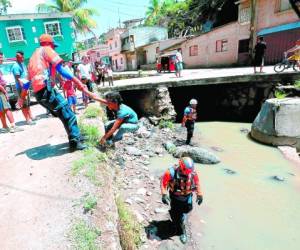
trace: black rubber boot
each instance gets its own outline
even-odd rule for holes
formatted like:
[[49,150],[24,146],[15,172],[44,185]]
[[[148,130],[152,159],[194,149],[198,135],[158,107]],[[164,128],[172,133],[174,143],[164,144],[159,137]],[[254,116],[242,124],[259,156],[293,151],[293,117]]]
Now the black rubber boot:
[[87,145],[86,145],[79,141],[70,141],[69,145],[70,149],[70,152],[73,152],[79,150],[83,150],[87,148]]
[[187,242],[187,239],[186,228],[184,223],[182,223],[180,224],[181,232],[182,232],[180,236],[180,241],[184,244],[188,243]]

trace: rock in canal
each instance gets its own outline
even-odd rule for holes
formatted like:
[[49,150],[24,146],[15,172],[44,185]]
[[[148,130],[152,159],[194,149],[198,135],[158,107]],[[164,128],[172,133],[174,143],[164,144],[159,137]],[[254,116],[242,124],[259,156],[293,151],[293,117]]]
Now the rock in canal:
[[216,164],[220,162],[220,159],[215,155],[211,152],[205,149],[198,147],[184,146],[180,146],[182,147],[177,147],[176,150],[173,155],[174,157],[179,158],[183,156],[187,156],[192,158],[196,163],[211,164]]
[[142,155],[142,151],[135,147],[129,146],[128,145],[125,149],[127,153],[127,154],[135,156],[140,156]]

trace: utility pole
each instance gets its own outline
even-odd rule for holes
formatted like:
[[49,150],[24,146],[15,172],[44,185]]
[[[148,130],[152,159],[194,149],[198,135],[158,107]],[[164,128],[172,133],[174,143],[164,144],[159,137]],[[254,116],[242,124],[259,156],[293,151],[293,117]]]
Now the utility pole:
[[121,28],[121,24],[120,15],[119,9],[118,7],[118,11],[119,23],[119,28]]
[[253,59],[253,54],[256,42],[256,38],[257,22],[256,14],[257,12],[256,3],[257,5],[257,0],[251,0],[250,13],[251,11],[250,29],[250,33],[249,50],[249,54],[251,59]]

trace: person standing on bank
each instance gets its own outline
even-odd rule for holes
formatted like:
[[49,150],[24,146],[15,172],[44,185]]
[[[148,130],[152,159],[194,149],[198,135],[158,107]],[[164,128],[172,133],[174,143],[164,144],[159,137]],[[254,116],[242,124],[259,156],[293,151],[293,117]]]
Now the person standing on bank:
[[[17,92],[19,98],[20,96],[23,88],[23,84],[26,84],[28,81],[28,74],[27,69],[24,63],[24,53],[21,51],[17,51],[16,56],[16,61],[13,65],[11,70],[14,76],[16,84],[16,88]],[[21,109],[24,116],[28,125],[34,125],[33,118],[30,107],[30,94],[28,94],[26,100],[24,101],[22,109]]]
[[54,50],[55,46],[55,43],[51,35],[44,34],[39,37],[40,43],[40,47],[36,49],[30,59],[28,67],[28,77],[30,81],[30,84],[23,85],[23,90],[18,101],[18,106],[22,107],[31,83],[37,102],[51,112],[54,116],[59,118],[62,122],[68,135],[70,150],[72,152],[76,150],[82,150],[86,148],[86,145],[82,143],[82,139],[77,122],[76,116],[71,109],[65,99],[56,89],[51,86],[50,69],[55,68],[58,73],[63,77],[74,82],[80,91],[84,92],[92,98],[97,98],[94,94],[85,89],[84,88],[82,82],[72,74],[64,69],[62,65],[63,60],[60,57]]
[[82,62],[83,63],[79,64],[78,68],[80,75],[81,78],[85,77],[86,80],[87,78],[87,87],[90,92],[93,92],[92,82],[91,78],[92,74],[92,69],[91,65],[87,56],[83,56],[82,58]]
[[191,99],[188,107],[185,108],[182,123],[182,127],[186,127],[187,129],[187,137],[186,144],[189,145],[193,136],[194,130],[194,126],[195,122],[197,119],[197,105],[198,103],[196,99]]
[[265,73],[263,72],[264,60],[265,52],[267,48],[266,44],[263,37],[259,37],[258,41],[255,47],[254,66],[254,73],[257,73],[256,67],[260,67],[260,73]]
[[172,222],[176,231],[180,236],[180,240],[184,245],[187,241],[186,226],[187,214],[192,211],[193,207],[193,192],[196,192],[196,203],[200,206],[203,200],[203,196],[200,187],[200,183],[198,174],[194,168],[194,164],[193,160],[189,157],[183,157],[179,159],[179,163],[172,166],[165,172],[161,179],[161,188],[162,202],[168,206],[170,203],[171,208],[169,211]]
[[177,49],[177,51],[175,57],[175,61],[176,73],[176,77],[181,77],[182,75],[181,73],[183,69],[183,58],[181,53],[181,49]]

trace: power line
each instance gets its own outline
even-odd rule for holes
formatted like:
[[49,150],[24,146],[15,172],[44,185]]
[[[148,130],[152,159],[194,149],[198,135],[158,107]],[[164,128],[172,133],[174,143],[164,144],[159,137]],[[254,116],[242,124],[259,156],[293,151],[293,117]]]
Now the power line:
[[125,2],[114,1],[108,0],[108,3],[111,3],[119,5],[127,6],[131,8],[134,7],[141,7],[146,8],[149,6],[145,5],[141,5],[135,4],[134,5],[123,3]]
[[113,10],[109,8],[105,7],[101,7],[100,10],[102,9],[107,10],[111,12],[116,14],[120,14],[135,18],[137,17],[132,14],[127,13],[119,11],[121,12],[118,12],[118,10]]

